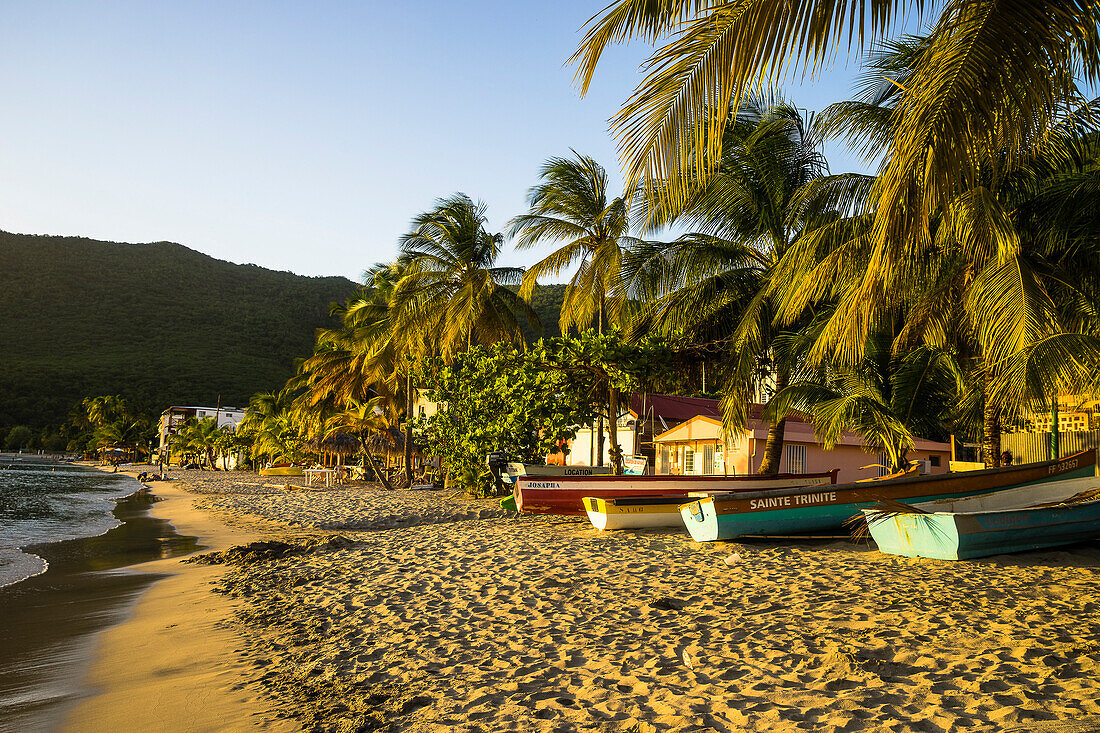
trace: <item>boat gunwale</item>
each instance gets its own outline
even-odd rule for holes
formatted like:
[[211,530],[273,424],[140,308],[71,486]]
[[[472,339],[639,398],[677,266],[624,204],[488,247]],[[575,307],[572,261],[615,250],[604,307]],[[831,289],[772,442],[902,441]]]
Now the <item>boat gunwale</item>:
[[832,483],[824,483],[819,485],[837,486],[836,481],[840,469],[831,469],[830,471],[813,473],[747,474],[733,476],[725,475],[678,475],[674,474],[644,475],[623,475],[619,476],[607,475],[575,476],[535,476],[525,475],[517,477],[517,481],[547,481],[551,480],[589,482],[617,482],[638,481],[645,482],[668,481],[687,481],[693,483],[725,481],[757,481],[766,480],[776,482],[787,480],[796,480],[812,478],[832,479]]

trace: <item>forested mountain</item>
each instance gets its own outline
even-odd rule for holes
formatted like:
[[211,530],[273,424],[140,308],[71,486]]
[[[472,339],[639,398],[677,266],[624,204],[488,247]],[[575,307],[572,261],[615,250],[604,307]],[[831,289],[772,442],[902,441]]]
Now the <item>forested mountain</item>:
[[311,353],[315,328],[329,324],[328,304],[345,299],[356,285],[344,277],[310,277],[221,261],[174,243],[122,244],[71,237],[33,236],[0,232],[0,427],[21,424],[37,426],[60,424],[77,401],[88,395],[121,394],[148,411],[159,411],[170,404],[214,404],[220,394],[223,405],[244,406],[252,392],[280,387],[294,371],[294,361]]
[[[91,395],[120,394],[144,412],[158,412],[171,404],[215,404],[244,406],[253,392],[280,388],[294,371],[295,361],[312,353],[316,327],[335,325],[328,314],[329,304],[351,296],[357,285],[344,277],[309,277],[221,261],[174,243],[123,244],[73,237],[34,236],[0,232],[0,431],[15,425],[58,426],[81,399]],[[565,285],[539,287],[532,299],[548,336],[558,335],[558,317]]]

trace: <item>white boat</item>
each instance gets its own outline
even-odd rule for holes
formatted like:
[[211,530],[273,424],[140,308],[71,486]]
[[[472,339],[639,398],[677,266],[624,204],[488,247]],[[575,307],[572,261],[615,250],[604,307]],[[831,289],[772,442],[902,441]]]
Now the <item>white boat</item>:
[[507,484],[514,484],[521,476],[547,477],[612,475],[613,468],[609,466],[589,466],[577,465],[571,466],[528,464],[516,462],[508,462],[502,471],[501,480]]
[[709,492],[692,492],[687,496],[639,496],[614,498],[584,497],[582,501],[588,517],[595,528],[602,531],[610,530],[644,528],[677,527],[684,528],[679,507],[689,498],[715,495]]

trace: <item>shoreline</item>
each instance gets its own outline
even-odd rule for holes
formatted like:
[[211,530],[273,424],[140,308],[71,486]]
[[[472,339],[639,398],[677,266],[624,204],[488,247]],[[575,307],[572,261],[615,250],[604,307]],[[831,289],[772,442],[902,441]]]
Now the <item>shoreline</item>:
[[[95,691],[69,711],[63,731],[152,730],[224,731],[251,728],[278,731],[297,728],[262,720],[268,709],[260,700],[261,694],[249,680],[254,668],[238,653],[242,642],[225,624],[233,615],[236,605],[223,595],[210,592],[223,570],[218,567],[183,562],[194,554],[148,562],[126,568],[128,572],[161,576],[137,598],[125,619],[99,634],[85,684]],[[149,486],[149,491],[159,499],[150,510],[151,515],[169,522],[179,534],[196,536],[203,552],[221,551],[233,545],[250,543],[261,535],[225,526],[208,513],[193,508],[194,497],[176,481],[165,481]]]
[[190,553],[195,547],[194,538],[177,534],[169,524],[150,515],[151,497],[141,492],[137,483],[131,482],[136,489],[120,495],[111,513],[117,525],[99,534],[29,544],[24,547],[26,556],[41,558],[47,570],[0,589],[3,622],[0,626],[0,711],[0,730],[55,730],[68,713],[90,691],[85,684],[86,672],[95,658],[93,648],[100,633],[125,619],[144,590],[159,579],[159,575],[127,572],[127,567],[157,557]]

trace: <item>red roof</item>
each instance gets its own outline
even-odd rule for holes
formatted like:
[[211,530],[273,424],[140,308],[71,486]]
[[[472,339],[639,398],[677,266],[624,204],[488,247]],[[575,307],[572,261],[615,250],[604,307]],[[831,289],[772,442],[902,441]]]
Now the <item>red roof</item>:
[[667,422],[679,423],[698,415],[720,418],[719,400],[648,393],[634,392],[631,397],[630,410],[639,418],[648,420],[651,416],[655,419],[663,418]]

